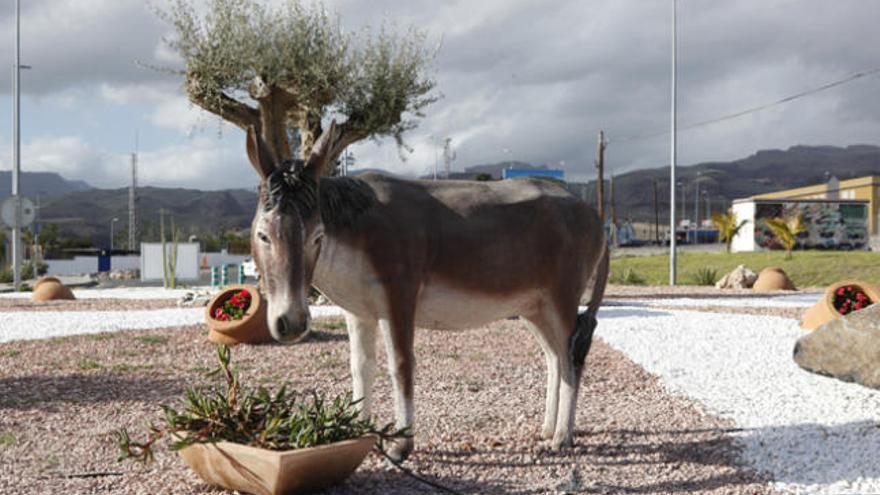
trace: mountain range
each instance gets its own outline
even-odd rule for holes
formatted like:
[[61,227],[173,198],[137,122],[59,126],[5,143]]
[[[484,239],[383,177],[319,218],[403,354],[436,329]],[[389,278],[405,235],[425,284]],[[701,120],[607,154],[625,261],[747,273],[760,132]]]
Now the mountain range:
[[[679,196],[685,198],[687,210],[692,216],[696,183],[701,191],[700,210],[703,216],[707,197],[713,211],[725,210],[733,199],[771,191],[824,182],[832,175],[842,179],[867,175],[880,175],[880,147],[871,145],[855,145],[845,147],[823,146],[795,146],[785,150],[763,150],[745,158],[728,162],[708,162],[678,168]],[[96,189],[81,181],[67,180],[53,172],[23,172],[21,180],[23,194],[32,197],[39,196],[40,210],[39,218],[46,223],[57,223],[63,233],[89,239],[97,245],[106,245],[109,240],[110,223],[114,217],[119,219],[115,224],[116,232],[125,231],[128,220],[128,189]],[[158,238],[159,211],[164,210],[187,235],[216,235],[227,229],[242,230],[249,227],[257,202],[256,191],[241,189],[214,191],[178,188],[140,187],[138,191],[138,208],[144,240]],[[631,171],[614,176],[615,213],[619,219],[628,218],[638,221],[654,221],[653,189],[656,182],[660,218],[664,221],[668,214],[669,170],[667,166]],[[453,179],[474,179],[480,174],[487,174],[497,179],[504,168],[547,168],[522,162],[507,161],[498,163],[477,165],[450,174]],[[596,181],[584,183],[569,183],[569,188],[588,201],[595,203]],[[10,172],[0,170],[0,200],[9,194]],[[606,183],[606,200],[611,191]]]

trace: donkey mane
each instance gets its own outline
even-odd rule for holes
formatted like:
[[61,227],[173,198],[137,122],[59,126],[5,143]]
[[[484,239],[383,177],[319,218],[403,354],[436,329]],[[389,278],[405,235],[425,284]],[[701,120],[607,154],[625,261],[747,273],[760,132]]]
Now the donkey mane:
[[271,174],[268,178],[262,201],[264,210],[279,208],[286,213],[297,213],[304,219],[310,218],[318,210],[325,225],[330,228],[351,226],[358,217],[377,203],[375,192],[362,180],[348,177],[327,177],[320,179],[320,186],[309,176],[302,173],[302,161],[296,160],[291,167],[284,167]]

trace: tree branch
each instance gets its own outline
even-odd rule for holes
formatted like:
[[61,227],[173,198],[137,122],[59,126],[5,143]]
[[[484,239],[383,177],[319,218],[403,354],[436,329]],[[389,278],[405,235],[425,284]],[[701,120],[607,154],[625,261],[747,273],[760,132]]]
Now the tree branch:
[[198,77],[188,73],[186,83],[186,92],[191,102],[223,119],[228,121],[245,130],[251,126],[259,126],[260,122],[258,110],[221,92],[217,95],[213,95],[208,92],[200,85]]

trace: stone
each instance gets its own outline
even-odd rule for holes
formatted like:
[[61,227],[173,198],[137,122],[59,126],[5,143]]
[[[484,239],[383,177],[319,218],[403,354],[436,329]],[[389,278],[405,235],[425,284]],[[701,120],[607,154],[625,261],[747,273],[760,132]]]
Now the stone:
[[177,303],[179,307],[204,307],[209,303],[212,297],[212,293],[202,290],[197,291],[188,291],[179,299]]
[[719,289],[747,289],[752,287],[759,276],[744,265],[740,265],[727,274],[715,284],[715,287]]
[[876,304],[828,322],[798,340],[794,349],[794,361],[805,370],[839,379],[848,382],[854,382],[870,388],[880,389],[880,304]]

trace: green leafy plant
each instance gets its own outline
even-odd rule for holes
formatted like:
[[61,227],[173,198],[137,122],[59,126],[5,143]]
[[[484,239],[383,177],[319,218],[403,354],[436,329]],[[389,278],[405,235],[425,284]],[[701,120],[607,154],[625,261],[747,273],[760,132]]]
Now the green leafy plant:
[[630,285],[645,285],[645,279],[639,275],[636,271],[631,268],[625,268],[621,274],[614,274],[609,278],[609,282],[613,284]]
[[173,289],[177,287],[176,282],[176,273],[178,248],[180,232],[176,227],[172,216],[171,225],[172,237],[170,254],[168,251],[165,234],[164,209],[160,210],[160,236],[162,249],[163,283],[163,287]]
[[696,285],[706,286],[710,286],[715,284],[718,279],[718,271],[715,269],[707,267],[704,267],[697,270],[694,275],[693,278]]
[[772,218],[763,220],[786,250],[786,259],[791,259],[793,250],[796,246],[798,241],[797,236],[807,229],[800,215],[796,215],[786,218]]
[[246,391],[241,390],[237,375],[230,367],[231,351],[227,346],[218,346],[219,367],[209,374],[225,376],[225,390],[214,389],[206,391],[190,389],[186,392],[183,406],[180,410],[168,405],[162,405],[163,417],[161,426],[150,425],[147,440],[140,442],[134,441],[124,428],[115,432],[115,438],[121,453],[119,460],[132,459],[147,462],[153,459],[153,448],[157,441],[167,436],[172,438],[170,449],[178,450],[194,444],[227,441],[272,450],[286,450],[312,447],[374,434],[381,440],[409,436],[408,430],[395,430],[391,424],[378,428],[371,420],[362,418],[356,403],[349,394],[342,394],[328,400],[316,392],[296,393],[283,386],[274,393],[263,387]]
[[731,247],[733,240],[744,226],[748,223],[748,220],[738,221],[736,213],[731,209],[724,213],[714,213],[712,216],[712,222],[719,231],[719,240],[725,242],[727,254],[731,252]]

